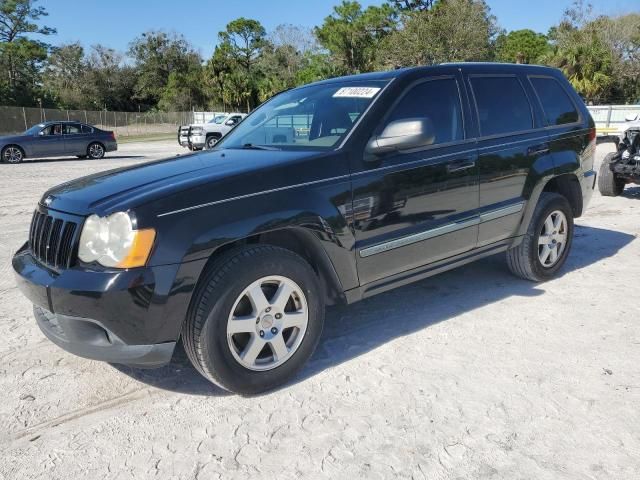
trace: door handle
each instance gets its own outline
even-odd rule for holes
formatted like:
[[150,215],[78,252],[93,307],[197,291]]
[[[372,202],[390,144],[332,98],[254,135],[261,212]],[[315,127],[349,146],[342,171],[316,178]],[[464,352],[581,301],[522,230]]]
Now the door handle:
[[535,156],[542,155],[549,153],[550,149],[548,143],[545,143],[537,145],[528,147],[527,151],[527,155],[531,156]]
[[447,164],[446,168],[447,168],[448,173],[452,173],[461,171],[469,169],[475,167],[476,162],[471,160],[456,160]]

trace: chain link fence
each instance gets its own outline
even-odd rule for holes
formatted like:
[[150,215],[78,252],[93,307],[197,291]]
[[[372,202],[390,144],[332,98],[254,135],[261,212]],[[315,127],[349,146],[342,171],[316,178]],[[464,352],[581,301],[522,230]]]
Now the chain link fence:
[[103,111],[43,109],[38,108],[22,107],[0,106],[0,135],[14,134],[22,132],[36,124],[48,121],[76,121],[96,126],[101,129],[114,131],[117,136],[139,136],[170,133],[176,133],[178,126],[193,123],[193,112],[125,112]]

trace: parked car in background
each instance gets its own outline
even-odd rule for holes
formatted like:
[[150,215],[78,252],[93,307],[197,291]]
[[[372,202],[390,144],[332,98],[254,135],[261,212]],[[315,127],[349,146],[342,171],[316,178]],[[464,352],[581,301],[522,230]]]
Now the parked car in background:
[[117,150],[117,143],[114,132],[102,130],[94,126],[72,121],[53,121],[36,124],[21,134],[17,135],[0,137],[0,153],[3,163],[19,163],[28,158],[35,158],[65,156],[75,156],[82,158],[100,159],[108,152]]
[[241,113],[230,113],[223,119],[216,120],[201,124],[194,124],[190,126],[188,142],[192,150],[200,150],[204,148],[213,148],[219,140],[227,134],[233,128],[243,120],[248,115]]
[[[49,189],[36,206],[28,239],[12,259],[19,289],[33,302],[36,321],[47,337],[66,350],[88,358],[154,368],[169,362],[179,339],[196,369],[206,378],[228,390],[252,395],[285,383],[308,361],[321,337],[326,305],[354,302],[501,252],[514,275],[537,283],[557,276],[572,249],[574,218],[582,216],[594,190],[595,124],[584,104],[560,70],[527,65],[465,63],[403,69],[326,80],[283,92],[261,105],[208,152],[105,172]],[[583,288],[577,275],[575,288]]]

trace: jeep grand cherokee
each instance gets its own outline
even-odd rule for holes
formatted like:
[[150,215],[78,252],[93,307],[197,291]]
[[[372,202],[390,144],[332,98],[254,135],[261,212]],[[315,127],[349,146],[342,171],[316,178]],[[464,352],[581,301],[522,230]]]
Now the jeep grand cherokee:
[[595,126],[582,101],[559,71],[543,67],[493,64],[450,64],[331,79],[280,93],[254,111],[212,150],[96,174],[58,186],[46,192],[35,209],[28,240],[12,259],[20,288],[33,303],[37,323],[48,338],[66,350],[85,357],[138,366],[159,366],[169,362],[180,338],[193,365],[205,377],[228,390],[245,394],[260,392],[288,381],[311,355],[321,336],[325,306],[337,302],[353,302],[503,251],[509,267],[517,276],[536,282],[552,278],[562,266],[571,250],[575,217],[581,216],[594,188]]

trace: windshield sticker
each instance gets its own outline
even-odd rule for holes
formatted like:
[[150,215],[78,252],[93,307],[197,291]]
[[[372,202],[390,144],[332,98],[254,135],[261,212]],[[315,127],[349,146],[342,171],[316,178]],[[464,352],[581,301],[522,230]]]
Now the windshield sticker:
[[338,97],[361,98],[372,98],[380,89],[380,87],[343,87],[333,94],[333,97]]

